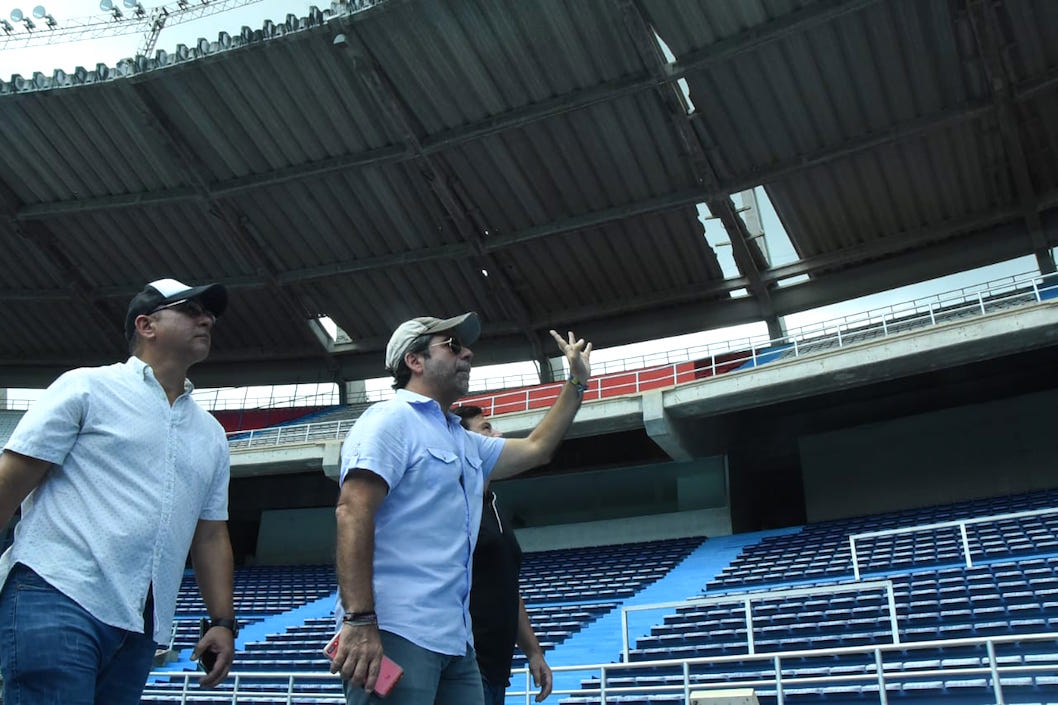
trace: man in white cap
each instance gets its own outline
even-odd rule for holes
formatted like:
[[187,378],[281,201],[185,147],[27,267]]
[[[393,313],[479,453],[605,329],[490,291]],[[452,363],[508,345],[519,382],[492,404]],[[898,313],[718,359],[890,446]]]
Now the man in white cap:
[[227,307],[227,291],[219,284],[192,287],[169,278],[150,283],[132,299],[126,314],[125,331],[131,354],[125,363],[73,370],[60,376],[23,417],[0,456],[0,527],[10,520],[21,502],[22,511],[13,544],[0,559],[0,658],[6,705],[69,704],[138,705],[159,639],[167,644],[188,550],[212,624],[193,652],[215,662],[200,684],[212,687],[225,678],[234,654],[235,623],[232,594],[233,556],[226,525],[229,470],[229,447],[221,425],[190,397],[193,387],[185,376],[190,367],[208,357],[214,323]]
[[337,519],[337,564],[341,618],[340,641],[330,669],[343,676],[347,705],[371,702],[384,654],[405,669],[403,677],[386,698],[393,705],[479,705],[483,702],[482,687],[474,652],[469,609],[472,558],[481,518],[483,489],[487,481],[508,477],[548,462],[571,424],[589,382],[591,343],[550,332],[569,362],[570,374],[556,401],[539,425],[524,440],[489,437],[466,431],[448,408],[468,391],[473,346],[481,330],[475,312],[448,319],[420,317],[401,324],[392,335],[386,350],[387,369],[395,376],[396,398],[372,406],[360,417],[343,444]]

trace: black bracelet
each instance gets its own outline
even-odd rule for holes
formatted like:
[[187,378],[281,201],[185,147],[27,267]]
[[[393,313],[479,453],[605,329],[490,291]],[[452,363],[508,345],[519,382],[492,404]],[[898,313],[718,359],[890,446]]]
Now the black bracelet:
[[377,623],[377,616],[374,611],[358,612],[352,612],[348,611],[343,613],[342,622],[356,626]]
[[237,637],[239,632],[239,628],[237,620],[233,618],[217,618],[215,619],[211,619],[210,624],[210,628],[221,627],[229,629],[232,633],[233,637]]

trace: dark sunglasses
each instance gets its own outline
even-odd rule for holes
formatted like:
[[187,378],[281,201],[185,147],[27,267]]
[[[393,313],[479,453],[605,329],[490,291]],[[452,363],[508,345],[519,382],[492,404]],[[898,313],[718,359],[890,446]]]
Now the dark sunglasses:
[[216,318],[215,314],[204,307],[199,301],[192,299],[185,299],[158,306],[150,312],[152,314],[165,309],[170,309],[188,316],[194,318],[205,315],[215,322]]
[[451,351],[454,355],[459,355],[464,347],[458,339],[454,337],[451,337],[446,340],[431,344],[429,347],[433,347],[445,345],[448,346]]

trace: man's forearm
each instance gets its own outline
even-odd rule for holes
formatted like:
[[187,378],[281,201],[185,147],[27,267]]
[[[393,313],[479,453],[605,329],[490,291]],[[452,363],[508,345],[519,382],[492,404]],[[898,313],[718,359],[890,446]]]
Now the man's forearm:
[[575,416],[581,405],[581,395],[573,384],[566,382],[563,386],[555,403],[534,430],[524,439],[507,439],[497,463],[490,476],[491,480],[503,479],[545,464],[550,461],[555,451],[569,429]]
[[581,405],[582,395],[572,383],[566,382],[562,387],[558,397],[543,419],[529,435],[527,440],[539,447],[539,452],[546,456],[544,463],[549,460],[568,431]]
[[529,619],[523,599],[519,595],[518,621],[516,639],[517,645],[528,658],[542,654],[542,650]]
[[226,523],[222,521],[200,521],[195,533],[191,548],[191,558],[198,586],[209,615],[212,619],[234,618],[233,593],[233,555]]

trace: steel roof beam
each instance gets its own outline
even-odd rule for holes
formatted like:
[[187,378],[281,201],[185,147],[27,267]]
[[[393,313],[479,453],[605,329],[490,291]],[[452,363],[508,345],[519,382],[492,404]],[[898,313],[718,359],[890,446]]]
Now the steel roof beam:
[[994,0],[966,0],[966,8],[977,45],[983,62],[995,108],[995,113],[1003,140],[1008,165],[1014,178],[1015,187],[1040,271],[1045,274],[1055,273],[1056,268],[1037,209],[1037,197],[1026,158],[1015,108],[1015,99],[1011,76],[1001,48],[1002,32],[996,15],[997,9]]
[[705,201],[712,214],[719,219],[729,236],[736,264],[742,276],[749,282],[748,290],[760,307],[761,315],[776,338],[781,336],[781,327],[773,307],[768,289],[759,274],[769,266],[757,243],[753,241],[729,196],[716,194],[718,183],[716,172],[691,122],[690,107],[677,83],[664,80],[669,65],[658,42],[658,38],[654,28],[637,0],[617,0],[628,31],[645,65],[659,80],[657,93],[668,112],[671,124],[686,153],[689,168],[697,183],[715,194]]
[[[661,75],[650,71],[547,100],[428,137],[421,139],[422,154],[430,155],[464,143],[654,88],[661,83],[673,83],[694,72],[781,39],[874,4],[880,0],[824,0],[699,50],[672,64],[664,64]],[[263,174],[232,179],[212,186],[217,195],[229,195],[367,165],[405,161],[414,157],[404,146],[389,147],[312,162]],[[66,213],[178,202],[196,198],[192,189],[179,188],[142,193],[36,205],[22,208],[16,216],[20,219],[41,218]]]
[[468,247],[467,255],[476,260],[475,268],[489,271],[487,286],[497,294],[496,301],[528,340],[534,353],[534,359],[544,359],[542,339],[530,325],[529,309],[518,295],[503,268],[484,246],[492,233],[480,210],[472,201],[455,174],[441,159],[425,152],[421,136],[425,131],[401,99],[391,81],[359,34],[358,26],[346,26],[346,36],[354,41],[345,44],[335,43],[336,48],[350,51],[355,72],[388,119],[386,123],[392,127],[419,167],[421,173],[454,225],[456,231]]
[[[1022,213],[1019,206],[983,216],[977,215],[940,227],[929,227],[881,238],[876,241],[810,257],[790,264],[763,270],[760,275],[763,282],[769,284],[799,276],[815,274],[828,269],[840,268],[898,253],[916,245],[932,246],[960,234],[991,228],[1020,219]],[[331,264],[323,267],[308,268],[281,273],[276,276],[282,285],[413,263],[474,257],[474,251],[466,242],[443,247]],[[57,300],[70,298],[68,292],[58,289],[39,294],[21,289],[13,290],[0,288],[0,300]],[[748,279],[741,277],[710,284],[693,293],[693,297],[727,293],[749,286]],[[98,299],[131,297],[138,289],[130,287],[101,287],[93,289],[93,296]],[[260,288],[268,285],[263,278],[250,276],[226,279],[223,283],[230,288]],[[1041,212],[1058,207],[1058,192],[1042,195],[1040,204]],[[698,195],[677,194],[668,198],[672,203],[686,205],[697,202]],[[671,292],[656,301],[649,297],[643,301],[652,305],[668,302]],[[1058,245],[1058,234],[1045,241],[1047,247]],[[552,326],[550,321],[533,321],[533,327]],[[656,207],[659,202],[655,199],[650,202]]]
[[[143,118],[150,131],[154,133],[166,152],[172,155],[201,202],[208,212],[222,223],[232,245],[253,267],[255,271],[288,315],[305,323],[308,332],[309,309],[305,306],[278,281],[275,267],[266,260],[264,252],[268,249],[247,216],[238,209],[223,202],[212,192],[202,175],[208,171],[190,147],[183,141],[175,127],[168,120],[165,113],[141,83],[129,83],[125,92]],[[321,345],[318,352],[325,361],[331,357]]]

